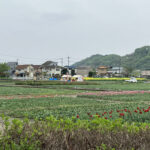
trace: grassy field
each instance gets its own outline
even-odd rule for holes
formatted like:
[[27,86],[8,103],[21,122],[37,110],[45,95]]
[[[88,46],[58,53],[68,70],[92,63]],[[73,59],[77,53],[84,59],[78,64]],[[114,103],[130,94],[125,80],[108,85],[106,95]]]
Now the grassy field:
[[60,90],[56,89],[40,88],[31,88],[25,87],[27,88],[19,87],[0,87],[0,95],[34,95],[32,94],[37,95],[44,95],[48,94],[53,95],[57,95],[55,94],[60,95],[60,94],[62,95],[66,94],[68,95],[80,93],[81,91],[72,90],[62,89],[58,89]]
[[115,81],[99,81],[94,83],[96,83],[95,85],[93,82],[93,85],[58,85],[60,86],[54,85],[50,85],[46,87],[61,88],[80,88],[91,89],[95,90],[93,89],[99,90],[97,89],[102,90],[111,90],[115,91],[122,90],[150,90],[150,83],[138,82],[140,83],[131,83],[120,81],[121,82]]

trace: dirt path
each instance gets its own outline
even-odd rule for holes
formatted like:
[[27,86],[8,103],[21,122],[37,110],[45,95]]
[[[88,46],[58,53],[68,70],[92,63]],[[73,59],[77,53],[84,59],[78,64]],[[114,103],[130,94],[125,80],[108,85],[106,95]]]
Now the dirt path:
[[14,99],[25,99],[38,98],[48,98],[61,97],[69,97],[74,98],[78,96],[76,95],[12,95],[8,96],[0,96],[0,99],[12,100],[11,99],[13,100]]
[[52,98],[56,96],[57,95],[14,95],[10,96],[0,96],[0,99],[23,99],[36,98],[50,98],[48,97]]
[[146,91],[140,90],[142,91],[110,91],[96,92],[88,92],[77,94],[80,95],[88,95],[91,96],[89,95],[98,96],[112,95],[125,95],[136,94],[140,94],[149,93],[150,95],[150,91]]

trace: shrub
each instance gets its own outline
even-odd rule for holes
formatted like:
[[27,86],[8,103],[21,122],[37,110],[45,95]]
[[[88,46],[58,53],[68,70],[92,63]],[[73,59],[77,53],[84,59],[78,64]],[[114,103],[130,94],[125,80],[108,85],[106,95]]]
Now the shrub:
[[139,124],[135,123],[130,124],[125,121],[124,123],[122,119],[118,119],[114,121],[103,119],[97,117],[90,121],[84,120],[82,121],[74,116],[72,119],[60,119],[58,120],[51,116],[46,118],[45,120],[39,120],[29,121],[26,117],[24,120],[14,119],[10,122],[7,117],[3,117],[3,121],[5,126],[3,133],[0,140],[0,149],[12,149],[16,150],[17,149],[25,150],[52,149],[73,150],[80,149],[78,150],[97,149],[119,149],[123,150],[135,148],[133,149],[148,149],[150,145],[149,143],[150,137],[150,124],[146,123]]
[[93,82],[95,83],[91,82],[71,82],[57,81],[16,81],[15,84],[18,85],[95,85],[99,84],[97,83]]

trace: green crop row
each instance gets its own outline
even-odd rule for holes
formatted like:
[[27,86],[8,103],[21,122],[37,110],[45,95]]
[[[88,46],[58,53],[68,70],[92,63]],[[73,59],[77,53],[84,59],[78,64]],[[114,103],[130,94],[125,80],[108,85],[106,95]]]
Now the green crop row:
[[15,84],[18,85],[94,85],[92,84],[97,85],[97,83],[95,82],[71,82],[57,81],[16,81]]
[[[48,116],[52,115],[56,117],[57,118],[70,118],[70,117],[79,115],[79,118],[83,120],[83,119],[87,119],[88,120],[93,118],[88,115],[89,112],[92,116],[93,116],[97,114],[101,116],[102,118],[106,117],[110,120],[114,120],[120,117],[120,113],[124,113],[123,119],[129,121],[150,122],[150,117],[149,119],[150,112],[144,112],[149,106],[148,95],[146,94],[141,94],[136,95],[132,96],[134,97],[127,96],[127,95],[122,98],[120,96],[120,100],[119,102],[119,97],[112,97],[114,96],[106,97],[104,95],[104,99],[100,99],[78,98],[80,97],[75,98],[67,97],[45,98],[32,98],[24,99],[26,98],[18,99],[1,99],[0,102],[0,113],[4,113],[12,117],[17,117],[21,118],[25,116],[26,114],[30,118],[45,118]],[[138,113],[134,112],[137,108],[138,107],[142,110],[142,115],[138,109]],[[129,111],[133,114],[131,116],[128,111]],[[142,102],[142,96],[145,97]],[[105,115],[104,114],[103,116],[104,112],[108,112]],[[118,113],[117,110],[121,110]],[[125,111],[127,108],[127,112]],[[113,112],[110,114],[108,113]]]

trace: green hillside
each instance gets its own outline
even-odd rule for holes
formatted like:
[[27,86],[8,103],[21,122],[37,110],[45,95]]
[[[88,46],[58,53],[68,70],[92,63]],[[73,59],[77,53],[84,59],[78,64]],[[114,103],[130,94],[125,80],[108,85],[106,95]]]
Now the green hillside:
[[103,55],[97,54],[87,58],[81,61],[74,64],[74,66],[78,67],[79,66],[90,66],[95,68],[96,67],[101,66],[99,65],[112,66],[128,66],[132,67],[131,66],[136,69],[150,69],[150,46],[144,46],[144,47],[136,49],[134,53],[123,56],[122,57],[118,55],[113,54],[107,55]]

